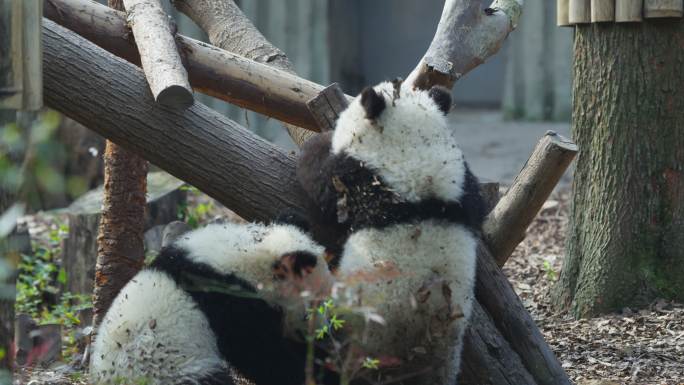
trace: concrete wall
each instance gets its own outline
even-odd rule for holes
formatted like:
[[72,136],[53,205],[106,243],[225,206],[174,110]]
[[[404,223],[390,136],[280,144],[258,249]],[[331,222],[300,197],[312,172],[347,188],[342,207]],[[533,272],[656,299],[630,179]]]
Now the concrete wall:
[[[433,36],[440,17],[444,0],[330,0],[331,41],[335,49],[331,50],[331,63],[339,63],[337,68],[334,64],[331,73],[332,80],[340,82],[347,93],[357,93],[362,85],[371,84],[397,77],[406,77],[424,54]],[[455,101],[462,105],[498,107],[501,102],[505,69],[505,48],[501,53],[492,58],[459,81],[454,91]]]

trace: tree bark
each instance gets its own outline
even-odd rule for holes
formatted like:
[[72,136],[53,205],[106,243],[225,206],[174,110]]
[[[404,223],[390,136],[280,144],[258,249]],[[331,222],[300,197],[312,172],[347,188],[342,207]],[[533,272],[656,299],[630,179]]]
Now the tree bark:
[[[233,0],[173,0],[172,2],[176,8],[197,23],[207,33],[211,43],[226,50],[256,61],[295,75],[294,67],[285,54],[281,50],[274,46],[258,31]],[[299,147],[311,137],[314,133],[289,124],[284,124],[295,144]]]
[[[144,260],[144,219],[146,199],[146,189],[147,161],[138,155],[130,152],[107,140],[104,157],[104,192],[103,207],[97,243],[98,247],[93,296],[93,320],[96,327],[100,323],[110,305],[120,290],[141,268]],[[122,7],[120,2],[110,0],[110,5]]]
[[681,70],[684,60],[684,24],[679,20],[660,20],[653,22],[581,26],[576,29],[574,55],[573,136],[582,150],[576,163],[566,257],[560,279],[554,291],[555,300],[559,307],[569,307],[576,317],[590,316],[631,306],[642,305],[656,297],[684,300],[684,135],[684,99],[679,86],[684,80],[684,74]]

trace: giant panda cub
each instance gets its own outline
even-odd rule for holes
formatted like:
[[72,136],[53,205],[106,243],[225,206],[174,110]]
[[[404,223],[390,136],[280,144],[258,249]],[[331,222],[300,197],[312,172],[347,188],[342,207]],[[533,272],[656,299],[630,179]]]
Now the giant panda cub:
[[357,294],[356,303],[362,307],[371,306],[386,323],[367,323],[361,343],[363,354],[372,357],[391,357],[397,368],[380,371],[381,375],[405,378],[403,384],[454,384],[459,371],[462,338],[472,308],[477,238],[484,216],[484,207],[477,180],[470,171],[446,117],[452,103],[448,90],[438,87],[425,91],[402,87],[399,82],[385,82],[363,91],[340,115],[334,131],[310,141],[303,150],[298,163],[298,179],[319,209],[314,218],[346,227],[348,233],[336,275]]
[[90,368],[91,380],[96,384],[131,384],[136,383],[173,385],[188,384],[224,385],[232,383],[229,366],[260,385],[301,385],[304,380],[306,346],[298,334],[305,328],[304,290],[314,295],[327,293],[331,284],[331,276],[323,256],[324,250],[295,226],[280,224],[226,224],[213,224],[186,234],[164,249],[150,267],[143,269],[121,290],[102,321],[93,346]]

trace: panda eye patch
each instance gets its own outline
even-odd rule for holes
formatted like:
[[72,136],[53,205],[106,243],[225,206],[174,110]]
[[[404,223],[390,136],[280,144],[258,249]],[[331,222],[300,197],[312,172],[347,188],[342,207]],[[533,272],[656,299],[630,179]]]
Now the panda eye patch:
[[273,263],[273,273],[275,278],[279,280],[285,280],[289,278],[301,278],[311,273],[317,265],[317,258],[313,254],[306,252],[294,252],[292,253],[284,254],[281,258]]

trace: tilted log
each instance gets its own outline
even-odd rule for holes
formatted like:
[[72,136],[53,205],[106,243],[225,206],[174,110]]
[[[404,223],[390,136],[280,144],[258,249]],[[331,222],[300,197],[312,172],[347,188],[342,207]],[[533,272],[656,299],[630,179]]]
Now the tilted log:
[[[142,72],[137,67],[105,52],[83,38],[44,18],[44,59],[46,103],[61,112],[127,149],[143,156],[152,163],[201,190],[229,207],[244,218],[263,220],[272,218],[279,208],[303,208],[303,204],[293,192],[296,186],[293,155],[260,138],[226,117],[197,102],[183,113],[155,104]],[[127,111],[123,115],[112,111]]]
[[[122,146],[146,157],[153,163],[202,190],[234,210],[237,214],[248,220],[262,220],[273,217],[285,208],[302,210],[305,204],[294,176],[295,160],[291,155],[256,136],[244,128],[197,102],[182,114],[159,106],[154,102],[141,71],[130,64],[108,54],[79,36],[46,20],[44,27],[45,57],[45,95],[47,104]],[[569,382],[550,352],[519,299],[505,279],[489,254],[479,254],[478,259],[486,258],[496,269],[478,270],[477,289],[478,300],[494,321],[500,317],[504,322],[498,329],[511,348],[505,351],[537,351],[543,358],[525,362],[526,358],[518,354],[524,368],[520,368],[519,373],[529,372],[538,384],[565,384]],[[555,382],[547,382],[545,376],[533,373],[547,373]],[[493,355],[479,362],[503,359]],[[522,332],[513,339],[505,334]],[[470,327],[479,329],[482,325],[473,322]],[[491,283],[483,282],[490,279],[500,277]],[[501,367],[511,367],[512,360]],[[501,327],[510,327],[508,332]],[[500,384],[491,379],[491,384]],[[128,111],[124,115],[117,111]]]
[[458,385],[481,385],[485,384],[510,385],[537,384],[534,379],[524,366],[519,356],[497,329],[491,317],[477,301],[473,305],[470,323],[478,326],[468,328],[464,336],[464,344],[462,356],[461,370],[458,381]]
[[[176,41],[188,72],[190,83],[195,90],[239,106],[309,130],[320,131],[318,124],[307,108],[306,102],[320,93],[325,87],[278,69],[250,60],[238,55],[181,35],[176,35]],[[139,66],[140,60],[132,35],[126,25],[125,14],[89,0],[50,0],[44,2],[44,12],[46,17],[67,28],[85,37],[106,50]]]
[[175,108],[184,109],[193,104],[194,99],[186,71],[181,61],[170,24],[170,20],[166,14],[159,0],[123,0],[127,16],[128,24],[133,33],[140,56],[143,69],[155,99],[159,103]]
[[591,0],[569,0],[569,20],[570,24],[576,24],[591,23]]
[[577,146],[571,141],[549,130],[539,141],[530,157],[507,191],[487,217],[483,227],[484,238],[499,266],[503,266],[517,245],[524,239],[526,231],[532,221],[578,152]]
[[[207,33],[210,42],[216,46],[249,59],[284,71],[291,74],[296,75],[294,66],[285,53],[270,43],[246,16],[233,0],[173,0],[172,2],[175,7],[191,19],[203,30]],[[284,125],[296,145],[300,146],[311,137],[314,133],[286,123]]]
[[523,0],[474,0],[470,1],[456,0],[446,0],[442,15],[434,37],[426,53],[412,72],[408,75],[406,82],[422,89],[428,89],[435,85],[441,85],[451,89],[455,82],[468,72],[482,63],[489,57],[498,52],[506,37],[516,27],[521,13]]

